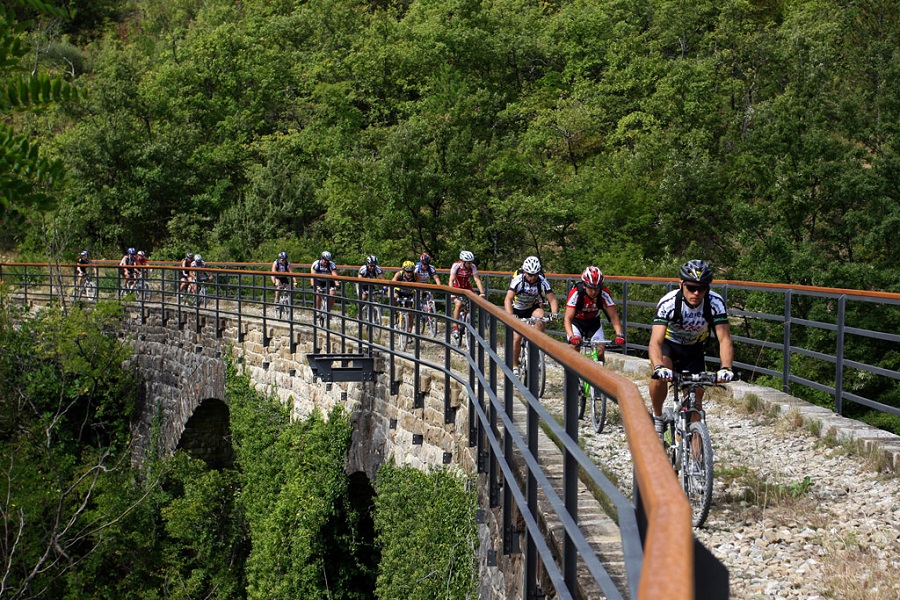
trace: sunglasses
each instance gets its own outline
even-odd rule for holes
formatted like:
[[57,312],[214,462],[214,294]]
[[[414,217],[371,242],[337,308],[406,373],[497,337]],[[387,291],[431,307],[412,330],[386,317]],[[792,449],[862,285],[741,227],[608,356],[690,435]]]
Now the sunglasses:
[[689,292],[694,293],[707,292],[710,288],[707,286],[701,286],[688,284],[684,284],[684,286]]

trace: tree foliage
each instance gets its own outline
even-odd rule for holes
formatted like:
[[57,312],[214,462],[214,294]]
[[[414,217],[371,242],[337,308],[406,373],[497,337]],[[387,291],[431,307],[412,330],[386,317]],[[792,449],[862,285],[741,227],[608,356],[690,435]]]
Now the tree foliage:
[[467,492],[465,479],[446,470],[437,470],[427,473],[386,464],[378,472],[375,524],[382,556],[378,571],[377,597],[385,599],[473,598],[477,582],[477,529],[475,523],[477,497],[474,492]]

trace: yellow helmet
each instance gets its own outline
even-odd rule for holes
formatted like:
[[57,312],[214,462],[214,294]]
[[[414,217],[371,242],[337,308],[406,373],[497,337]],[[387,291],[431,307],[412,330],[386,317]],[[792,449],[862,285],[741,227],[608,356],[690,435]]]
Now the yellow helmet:
[[408,261],[404,261],[402,265],[402,269],[407,272],[413,272],[415,269],[415,263],[411,261],[407,260]]

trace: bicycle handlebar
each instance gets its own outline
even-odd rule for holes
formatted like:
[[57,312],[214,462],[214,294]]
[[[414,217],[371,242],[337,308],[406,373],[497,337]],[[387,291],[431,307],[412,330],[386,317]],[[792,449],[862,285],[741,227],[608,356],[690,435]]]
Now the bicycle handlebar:
[[[692,373],[685,371],[681,372],[673,372],[673,376],[671,380],[673,385],[678,386],[694,385],[707,386],[719,385],[736,381],[739,381],[739,374],[735,373],[733,377],[730,381],[720,381],[717,376],[717,372],[710,372]],[[660,379],[655,372],[651,375],[651,379]]]

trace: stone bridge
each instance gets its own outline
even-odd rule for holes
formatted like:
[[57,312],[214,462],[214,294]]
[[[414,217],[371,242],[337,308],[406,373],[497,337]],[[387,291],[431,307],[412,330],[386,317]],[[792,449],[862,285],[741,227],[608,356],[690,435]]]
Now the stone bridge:
[[[305,355],[322,350],[326,340],[320,329],[318,344],[313,343],[311,327],[295,329],[293,341],[283,322],[269,322],[265,331],[260,322],[201,314],[185,313],[180,323],[176,311],[147,309],[142,313],[136,308],[128,312],[129,328],[133,332],[134,362],[145,380],[141,416],[137,428],[136,463],[152,450],[167,456],[180,447],[214,467],[230,466],[233,462],[225,390],[226,357],[230,356],[241,371],[249,376],[259,393],[275,395],[290,407],[292,419],[305,419],[315,408],[326,414],[338,404],[343,405],[352,416],[353,438],[346,469],[349,474],[364,473],[373,482],[379,466],[387,460],[422,470],[453,464],[466,474],[478,473],[477,450],[469,445],[467,399],[461,385],[453,381],[450,394],[456,420],[445,424],[445,376],[421,370],[418,388],[414,387],[416,372],[412,364],[401,360],[395,364],[393,387],[388,379],[387,358],[375,356],[375,382],[324,383],[316,378]],[[504,554],[499,510],[479,511],[480,563],[480,598],[523,598],[521,553]],[[582,517],[596,522],[597,542],[614,548],[620,545],[618,528],[601,510],[586,488],[578,495]],[[597,597],[596,582],[589,582],[587,595]],[[487,489],[479,489],[483,506],[488,506]],[[620,585],[624,588],[624,573],[619,568]]]

